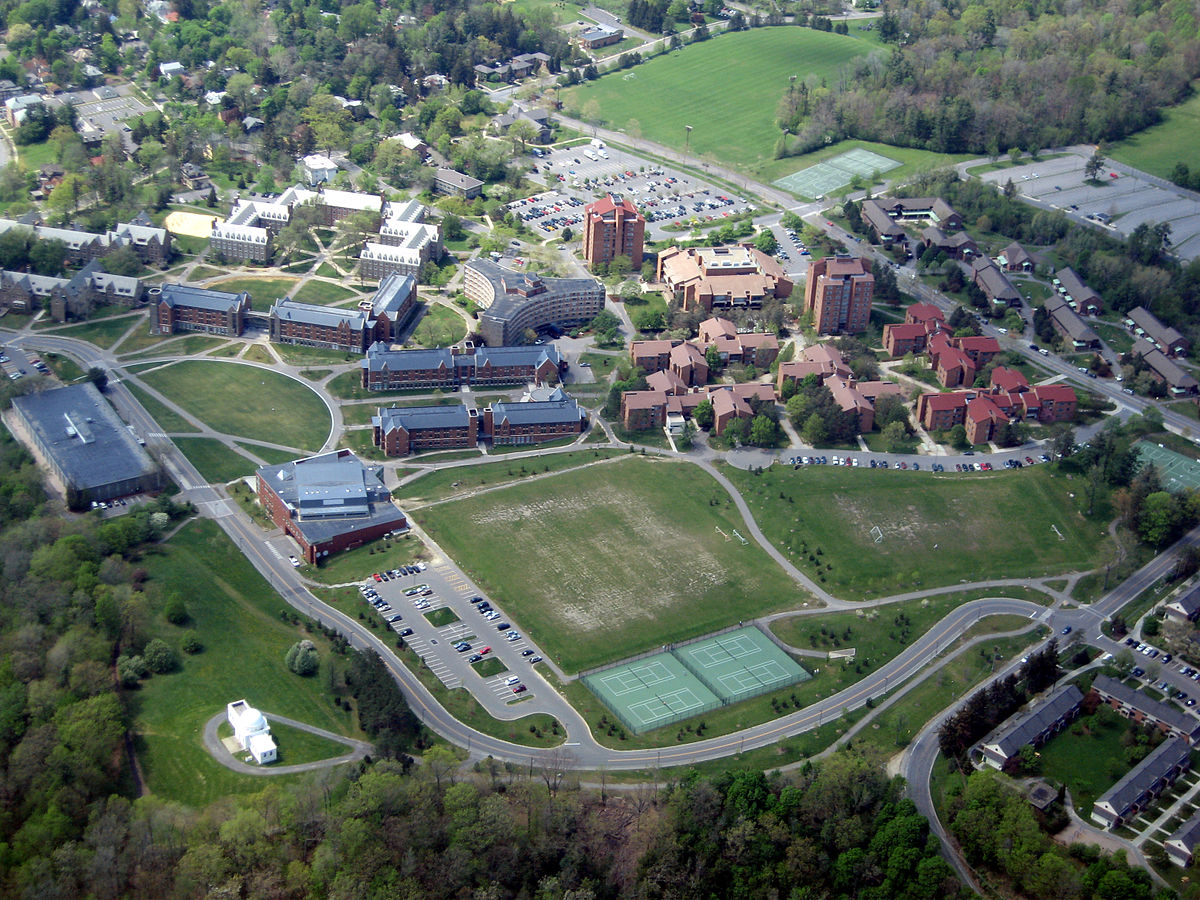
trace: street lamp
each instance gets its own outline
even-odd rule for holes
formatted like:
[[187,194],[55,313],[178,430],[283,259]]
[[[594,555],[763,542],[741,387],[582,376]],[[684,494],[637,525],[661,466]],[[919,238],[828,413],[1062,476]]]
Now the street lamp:
[[690,135],[694,127],[690,125],[685,125],[685,153],[688,153],[690,150]]

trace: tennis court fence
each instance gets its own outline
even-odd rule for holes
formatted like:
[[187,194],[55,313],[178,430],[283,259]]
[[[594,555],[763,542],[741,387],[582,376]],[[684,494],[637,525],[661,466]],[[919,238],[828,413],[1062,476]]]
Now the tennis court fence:
[[660,646],[620,660],[601,665],[579,672],[576,677],[581,679],[654,656],[664,652],[668,652],[740,630],[745,627],[744,621],[724,627],[720,630],[689,639]]

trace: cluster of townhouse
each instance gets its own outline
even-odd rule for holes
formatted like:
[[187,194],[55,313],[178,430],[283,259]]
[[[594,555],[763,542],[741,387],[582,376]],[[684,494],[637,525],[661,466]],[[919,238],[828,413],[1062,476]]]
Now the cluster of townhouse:
[[941,310],[930,304],[916,303],[906,309],[904,322],[884,325],[883,338],[885,348],[891,357],[899,357],[911,353],[926,353],[942,387],[950,388],[972,385],[979,371],[988,365],[1001,350],[996,338],[980,336],[955,337],[948,330]]
[[517,402],[494,400],[482,411],[466,402],[456,406],[380,407],[372,420],[372,442],[390,457],[405,456],[412,452],[472,448],[481,440],[497,445],[533,445],[576,436],[587,428],[588,414],[559,387],[533,387]]
[[[899,246],[907,249],[910,241],[909,235],[904,225],[926,222],[944,232],[958,232],[963,228],[963,217],[941,198],[869,198],[862,201],[861,214],[864,223],[873,233],[875,242],[888,247]],[[908,255],[913,255],[911,248]]]
[[331,189],[319,185],[314,191],[294,184],[275,200],[237,200],[225,222],[213,221],[210,236],[211,249],[230,259],[266,263],[272,258],[273,239],[290,221],[296,207],[308,206],[318,210],[321,225],[330,226],[351,215],[366,213],[372,217],[371,230],[379,233],[378,241],[365,241],[361,249],[360,266],[363,277],[382,278],[394,273],[416,275],[427,261],[439,259],[443,253],[439,226],[424,223],[425,207],[415,200],[390,202],[379,195]]
[[129,247],[145,265],[163,265],[169,260],[171,253],[171,235],[166,229],[155,226],[143,213],[129,223],[119,223],[102,235],[78,229],[47,227],[38,218],[18,220],[0,219],[0,235],[14,230],[26,230],[37,240],[59,240],[66,248],[65,261],[71,265],[82,265],[100,258],[121,247]]
[[[363,300],[357,308],[337,308],[300,303],[288,298],[279,299],[265,315],[271,339],[277,342],[364,354],[373,343],[397,339],[401,328],[415,310],[417,303],[416,281],[413,276],[393,274],[385,277],[372,300]],[[147,291],[151,309],[150,322],[151,332],[157,334],[199,332],[234,337],[243,334],[251,311],[250,296],[245,292],[229,292],[176,283],[167,283]]]
[[[1007,722],[973,748],[973,756],[978,764],[1004,770],[1026,746],[1039,747],[1064,728],[1078,716],[1082,708],[1090,704],[1106,704],[1124,717],[1140,725],[1158,730],[1165,739],[1096,801],[1091,814],[1093,821],[1106,828],[1115,828],[1131,820],[1153,803],[1191,767],[1191,751],[1200,735],[1200,720],[1167,703],[1156,700],[1116,679],[1101,674],[1097,675],[1086,698],[1073,683],[1061,687],[1025,713]],[[1194,848],[1200,837],[1200,813],[1182,825],[1166,842],[1168,853],[1178,866],[1190,865]]]
[[705,311],[736,309],[760,309],[766,301],[773,299],[783,300],[790,296],[793,286],[776,259],[748,244],[722,247],[690,248],[673,247],[658,253],[656,277],[682,306],[684,310],[701,309]]
[[987,389],[922,394],[918,399],[916,411],[918,420],[929,431],[948,431],[956,425],[964,425],[969,443],[984,443],[994,440],[1003,426],[1013,422],[1031,420],[1044,424],[1074,420],[1077,410],[1077,398],[1073,389],[1064,384],[1030,386],[1024,374],[998,365],[992,372],[990,384]]
[[479,309],[479,332],[490,346],[513,345],[524,340],[527,333],[550,326],[569,327],[590,322],[604,307],[606,292],[603,284],[595,278],[557,278],[508,269],[490,260],[476,258],[464,265],[464,293]]
[[98,261],[93,260],[69,277],[44,276],[28,273],[0,270],[0,310],[12,310],[16,312],[31,312],[43,305],[55,321],[84,318],[97,306],[117,306],[132,307],[142,302],[144,290],[141,280],[137,277],[115,275],[103,272]]
[[778,370],[777,387],[782,396],[786,383],[799,383],[812,375],[829,389],[835,401],[842,410],[856,414],[858,432],[869,432],[874,428],[876,402],[880,397],[890,395],[903,397],[905,393],[903,386],[891,382],[873,381],[859,382],[853,375],[841,352],[831,344],[818,344],[804,348],[799,359],[781,363]]
[[667,426],[672,433],[681,433],[684,422],[702,401],[711,401],[714,413],[713,433],[720,435],[732,420],[739,418],[750,419],[754,414],[752,403],[776,402],[775,390],[768,384],[707,385],[709,370],[707,352],[714,347],[723,364],[739,363],[767,369],[779,354],[778,338],[770,333],[739,333],[733,323],[715,316],[700,324],[698,337],[691,341],[650,340],[632,342],[630,353],[633,364],[647,373],[648,390],[624,392],[621,403],[621,417],[625,428],[633,431]]
[[1190,344],[1188,340],[1174,328],[1164,324],[1148,310],[1140,306],[1129,312],[1125,320],[1126,325],[1136,339],[1130,353],[1141,360],[1155,379],[1166,386],[1172,395],[1196,394],[1200,388],[1200,383],[1176,362],[1176,358],[1185,357]]

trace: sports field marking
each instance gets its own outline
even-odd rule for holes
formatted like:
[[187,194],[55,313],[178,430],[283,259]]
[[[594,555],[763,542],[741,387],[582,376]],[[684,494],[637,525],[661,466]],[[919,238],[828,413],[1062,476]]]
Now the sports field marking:
[[776,186],[808,198],[816,198],[849,184],[855,176],[869,177],[878,172],[885,172],[900,166],[899,162],[861,148],[855,148],[826,161],[800,170],[775,181]]
[[690,688],[684,688],[658,695],[652,700],[643,701],[630,705],[627,709],[629,715],[636,718],[641,726],[645,726],[651,723],[692,710],[701,708],[703,704]]
[[761,649],[740,635],[726,640],[717,639],[711,646],[700,646],[688,651],[688,654],[706,669],[716,667],[724,664],[730,659],[736,659],[761,653]]
[[1136,446],[1140,461],[1145,465],[1152,464],[1158,471],[1164,485],[1171,490],[1200,487],[1200,462],[1192,459],[1177,452],[1147,441],[1139,441]]
[[630,666],[620,671],[599,676],[599,680],[612,695],[618,696],[653,687],[654,685],[674,680],[675,676],[660,663],[656,662],[640,666]]
[[773,660],[768,660],[763,663],[750,666],[745,668],[741,671],[730,672],[718,677],[719,683],[733,696],[757,689],[762,686],[775,684],[789,679],[787,673],[779,663]]

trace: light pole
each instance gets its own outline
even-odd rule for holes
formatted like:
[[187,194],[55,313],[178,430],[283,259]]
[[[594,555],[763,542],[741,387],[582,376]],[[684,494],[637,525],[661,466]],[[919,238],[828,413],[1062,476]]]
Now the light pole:
[[685,125],[685,154],[690,152],[690,135],[694,127],[690,125]]

